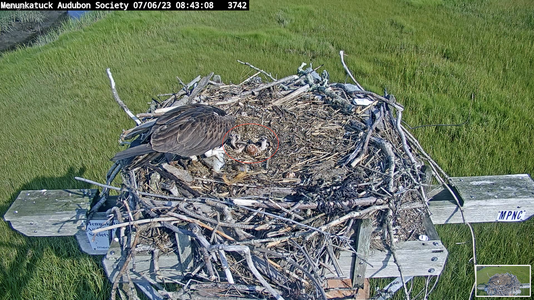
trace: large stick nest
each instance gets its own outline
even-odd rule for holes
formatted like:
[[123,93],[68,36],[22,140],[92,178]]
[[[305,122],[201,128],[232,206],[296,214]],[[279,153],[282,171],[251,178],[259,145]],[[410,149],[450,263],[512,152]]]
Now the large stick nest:
[[[427,208],[422,184],[429,181],[423,159],[417,150],[417,141],[401,125],[402,108],[391,95],[382,96],[363,90],[358,84],[329,83],[326,70],[320,75],[311,68],[303,69],[304,63],[295,75],[269,83],[263,83],[258,73],[240,84],[225,84],[211,74],[201,79],[197,79],[162,101],[153,101],[147,113],[137,115],[144,124],[121,133],[121,142],[134,139],[142,143],[147,142],[148,124],[169,108],[190,103],[201,103],[217,106],[236,118],[236,127],[229,133],[225,145],[225,164],[220,172],[214,172],[207,163],[209,159],[200,157],[198,161],[176,156],[171,162],[162,157],[148,159],[142,156],[120,167],[125,189],[117,203],[123,221],[174,216],[174,221],[138,226],[133,231],[140,233],[133,249],[158,249],[165,252],[174,251],[180,246],[174,233],[189,235],[194,242],[194,264],[185,271],[184,284],[190,279],[196,280],[197,285],[189,285],[180,292],[182,296],[202,289],[211,296],[230,295],[256,298],[268,295],[293,299],[311,299],[328,297],[328,278],[350,277],[340,273],[338,259],[341,251],[354,251],[353,236],[357,219],[372,218],[374,230],[370,248],[382,250],[390,249],[394,243],[416,239],[425,234],[422,222]],[[235,283],[231,289],[222,283]]]

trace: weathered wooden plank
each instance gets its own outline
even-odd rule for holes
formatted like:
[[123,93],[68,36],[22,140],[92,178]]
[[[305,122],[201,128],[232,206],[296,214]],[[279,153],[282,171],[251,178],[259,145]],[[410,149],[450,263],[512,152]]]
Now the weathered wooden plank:
[[367,264],[362,260],[367,260],[369,253],[370,241],[372,233],[372,223],[370,219],[364,219],[359,221],[359,228],[355,238],[356,240],[356,250],[361,256],[357,256],[353,253],[353,262],[351,271],[351,275],[353,287],[362,288],[364,287],[365,276]]
[[[514,175],[480,176],[470,177],[452,177],[451,181],[458,194],[463,205],[464,214],[466,221],[471,223],[509,221],[524,221],[534,215],[534,182],[528,174],[516,174]],[[434,194],[429,204],[432,222],[438,224],[463,223],[460,212],[450,193],[446,190],[442,190]]]
[[457,189],[463,199],[476,200],[484,200],[488,201],[498,199],[534,199],[534,182],[528,174],[515,174],[513,175],[479,176],[469,177],[455,177],[451,178],[451,182]]
[[94,189],[68,189],[64,190],[27,190],[21,191],[19,195],[4,216],[4,220],[11,222],[14,229],[28,236],[73,236],[78,232],[86,218],[86,214],[89,208],[91,203],[97,194],[98,190]]
[[[448,252],[440,240],[430,240],[425,242],[419,241],[410,241],[401,243],[397,246],[396,253],[403,272],[403,276],[424,276],[441,274],[447,258]],[[376,250],[369,255],[368,262],[373,266],[367,266],[366,273],[366,277],[370,278],[387,277],[396,277],[401,276],[390,252],[384,252]]]
[[[174,252],[168,253],[160,253],[158,260],[159,269],[157,278],[154,269],[154,265],[151,253],[136,253],[134,260],[130,261],[129,270],[130,277],[133,282],[143,282],[147,280],[142,277],[145,276],[157,282],[161,282],[161,278],[167,278],[173,280],[181,280],[186,271],[191,271],[183,268],[192,259],[192,255],[190,254],[191,258],[184,258],[184,263],[181,262],[178,254]],[[113,282],[118,274],[125,260],[126,255],[121,255],[121,250],[118,242],[112,242],[112,243],[106,255],[102,261],[106,273],[111,282]]]
[[[441,273],[447,259],[448,251],[443,245],[440,240],[430,240],[425,242],[419,241],[410,241],[397,244],[396,252],[403,272],[403,276],[420,276],[437,275]],[[370,264],[366,268],[365,278],[396,277],[401,276],[390,252],[386,251],[371,250],[370,254],[366,261]],[[352,256],[344,255],[340,256],[340,264],[344,270],[348,272],[352,263]]]

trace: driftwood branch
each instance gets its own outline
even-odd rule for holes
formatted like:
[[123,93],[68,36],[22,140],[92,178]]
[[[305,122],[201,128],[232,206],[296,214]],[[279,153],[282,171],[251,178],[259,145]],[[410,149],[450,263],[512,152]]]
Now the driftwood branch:
[[260,72],[268,77],[273,81],[277,81],[276,80],[270,73],[265,72],[265,71],[258,68],[254,66],[247,62],[242,62],[244,61],[237,60],[239,63],[244,64],[257,71]]
[[253,262],[249,247],[248,246],[228,245],[221,245],[220,244],[212,246],[212,249],[228,251],[239,252],[245,257],[247,264],[250,270],[253,274],[260,282],[271,294],[276,299],[280,299],[280,300],[284,299],[279,293],[275,291],[267,281],[261,275],[256,268]]
[[341,50],[339,54],[340,54],[341,62],[345,70],[350,77],[354,82],[359,89],[363,91],[365,90],[363,88],[354,77],[351,72],[347,66],[344,61],[344,55],[345,55],[343,50]]
[[141,121],[130,111],[126,105],[120,98],[118,94],[116,89],[114,80],[112,76],[111,72],[109,68],[107,68],[106,71],[108,75],[113,95],[115,100],[119,105],[126,113],[137,125],[141,125]]

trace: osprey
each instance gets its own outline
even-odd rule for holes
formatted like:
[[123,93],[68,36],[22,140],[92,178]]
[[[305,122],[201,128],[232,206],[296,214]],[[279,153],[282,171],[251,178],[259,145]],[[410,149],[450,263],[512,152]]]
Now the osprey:
[[117,153],[111,160],[116,161],[154,152],[168,153],[186,157],[194,156],[203,154],[223,144],[222,140],[226,133],[233,128],[235,122],[235,118],[226,114],[224,111],[216,107],[200,104],[190,104],[175,108],[165,113],[157,119],[155,123],[150,130],[150,138],[149,143],[138,145]]

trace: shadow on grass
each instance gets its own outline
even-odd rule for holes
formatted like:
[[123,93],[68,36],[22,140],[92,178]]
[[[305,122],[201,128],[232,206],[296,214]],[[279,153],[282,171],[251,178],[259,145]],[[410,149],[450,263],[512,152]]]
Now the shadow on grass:
[[[106,295],[111,287],[101,267],[101,256],[90,257],[93,263],[100,266],[100,274],[85,274],[76,268],[81,260],[89,257],[79,249],[77,241],[74,237],[24,237],[12,243],[6,242],[0,246],[15,254],[9,260],[0,265],[0,299],[24,299],[24,291],[36,288],[27,285],[39,271],[35,269],[46,264],[42,263],[43,258],[51,252],[53,256],[60,258],[68,264],[71,260],[74,266],[68,266],[80,275],[84,278],[72,279],[71,283],[76,288],[71,293],[73,299],[101,299],[103,291]],[[45,189],[49,190],[71,188],[90,188],[89,184],[74,181],[75,176],[82,177],[86,170],[85,166],[76,170],[71,166],[63,176],[55,177],[38,177],[23,185],[12,194],[6,205],[0,205],[0,216],[4,216],[9,207],[23,190]],[[97,279],[104,282],[93,283],[87,281]],[[49,265],[56,268],[64,268],[53,263]],[[52,273],[48,278],[54,279]],[[47,280],[45,277],[40,280]]]

